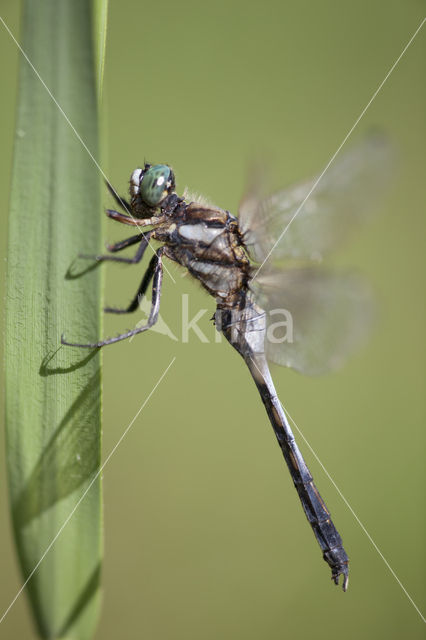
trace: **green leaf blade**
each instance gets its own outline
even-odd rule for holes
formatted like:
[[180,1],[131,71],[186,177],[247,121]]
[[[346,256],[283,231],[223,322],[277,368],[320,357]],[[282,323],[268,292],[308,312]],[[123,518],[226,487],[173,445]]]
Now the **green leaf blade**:
[[[78,252],[95,253],[101,247],[101,179],[95,164],[99,157],[99,77],[95,72],[102,58],[93,41],[93,25],[97,20],[90,3],[80,0],[36,2],[25,0],[22,45],[28,57],[53,95],[53,99],[29,64],[23,59],[21,66],[9,230],[9,243],[6,309],[6,418],[9,482],[14,532],[24,580],[38,567],[26,585],[40,634],[44,637],[91,638],[98,615],[101,554],[101,488],[98,473],[100,462],[101,400],[100,354],[59,347],[62,331],[90,342],[100,334],[100,272],[94,269],[81,278],[73,277],[73,263]],[[75,128],[94,158],[87,153],[69,123]],[[101,3],[96,2],[96,11],[102,9]]]

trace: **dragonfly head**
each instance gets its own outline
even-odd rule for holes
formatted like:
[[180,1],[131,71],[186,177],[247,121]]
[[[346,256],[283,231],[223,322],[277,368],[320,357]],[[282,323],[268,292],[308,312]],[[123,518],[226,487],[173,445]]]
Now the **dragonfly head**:
[[158,208],[174,190],[175,186],[175,180],[173,171],[169,166],[162,164],[155,165],[145,164],[144,168],[135,169],[131,175],[130,182],[130,194],[133,201],[138,201],[140,205],[152,210]]

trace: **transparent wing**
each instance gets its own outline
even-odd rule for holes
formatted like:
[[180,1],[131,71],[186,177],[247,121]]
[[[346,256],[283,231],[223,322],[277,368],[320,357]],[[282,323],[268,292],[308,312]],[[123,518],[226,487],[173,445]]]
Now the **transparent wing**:
[[239,210],[239,224],[252,259],[262,263],[272,249],[271,261],[285,258],[318,260],[342,241],[350,229],[372,213],[389,179],[392,166],[391,145],[382,135],[371,135],[356,146],[345,152],[341,152],[323,175],[278,192],[268,197],[261,197],[257,186],[252,184],[250,190],[241,203]]
[[315,375],[339,368],[347,357],[361,345],[368,333],[373,318],[373,299],[371,291],[364,280],[355,274],[334,272],[312,267],[290,269],[286,271],[261,274],[252,284],[256,299],[267,313],[267,331],[265,348],[268,359],[278,364],[292,368],[309,375]]

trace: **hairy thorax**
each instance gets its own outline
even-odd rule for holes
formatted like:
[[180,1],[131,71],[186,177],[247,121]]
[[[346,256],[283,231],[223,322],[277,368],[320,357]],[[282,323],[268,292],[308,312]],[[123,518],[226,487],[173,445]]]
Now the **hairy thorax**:
[[195,203],[186,204],[182,202],[168,219],[154,230],[152,237],[164,243],[166,256],[185,267],[204,287],[216,299],[218,304],[224,307],[234,305],[236,296],[246,289],[250,273],[250,264],[243,245],[237,219],[228,212]]

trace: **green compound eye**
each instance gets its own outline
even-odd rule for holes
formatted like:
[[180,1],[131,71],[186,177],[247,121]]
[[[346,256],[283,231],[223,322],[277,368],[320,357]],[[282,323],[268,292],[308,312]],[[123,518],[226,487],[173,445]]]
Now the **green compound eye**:
[[164,199],[169,193],[174,186],[173,171],[166,165],[154,165],[148,169],[144,174],[140,186],[140,195],[143,202],[150,206],[159,206]]

